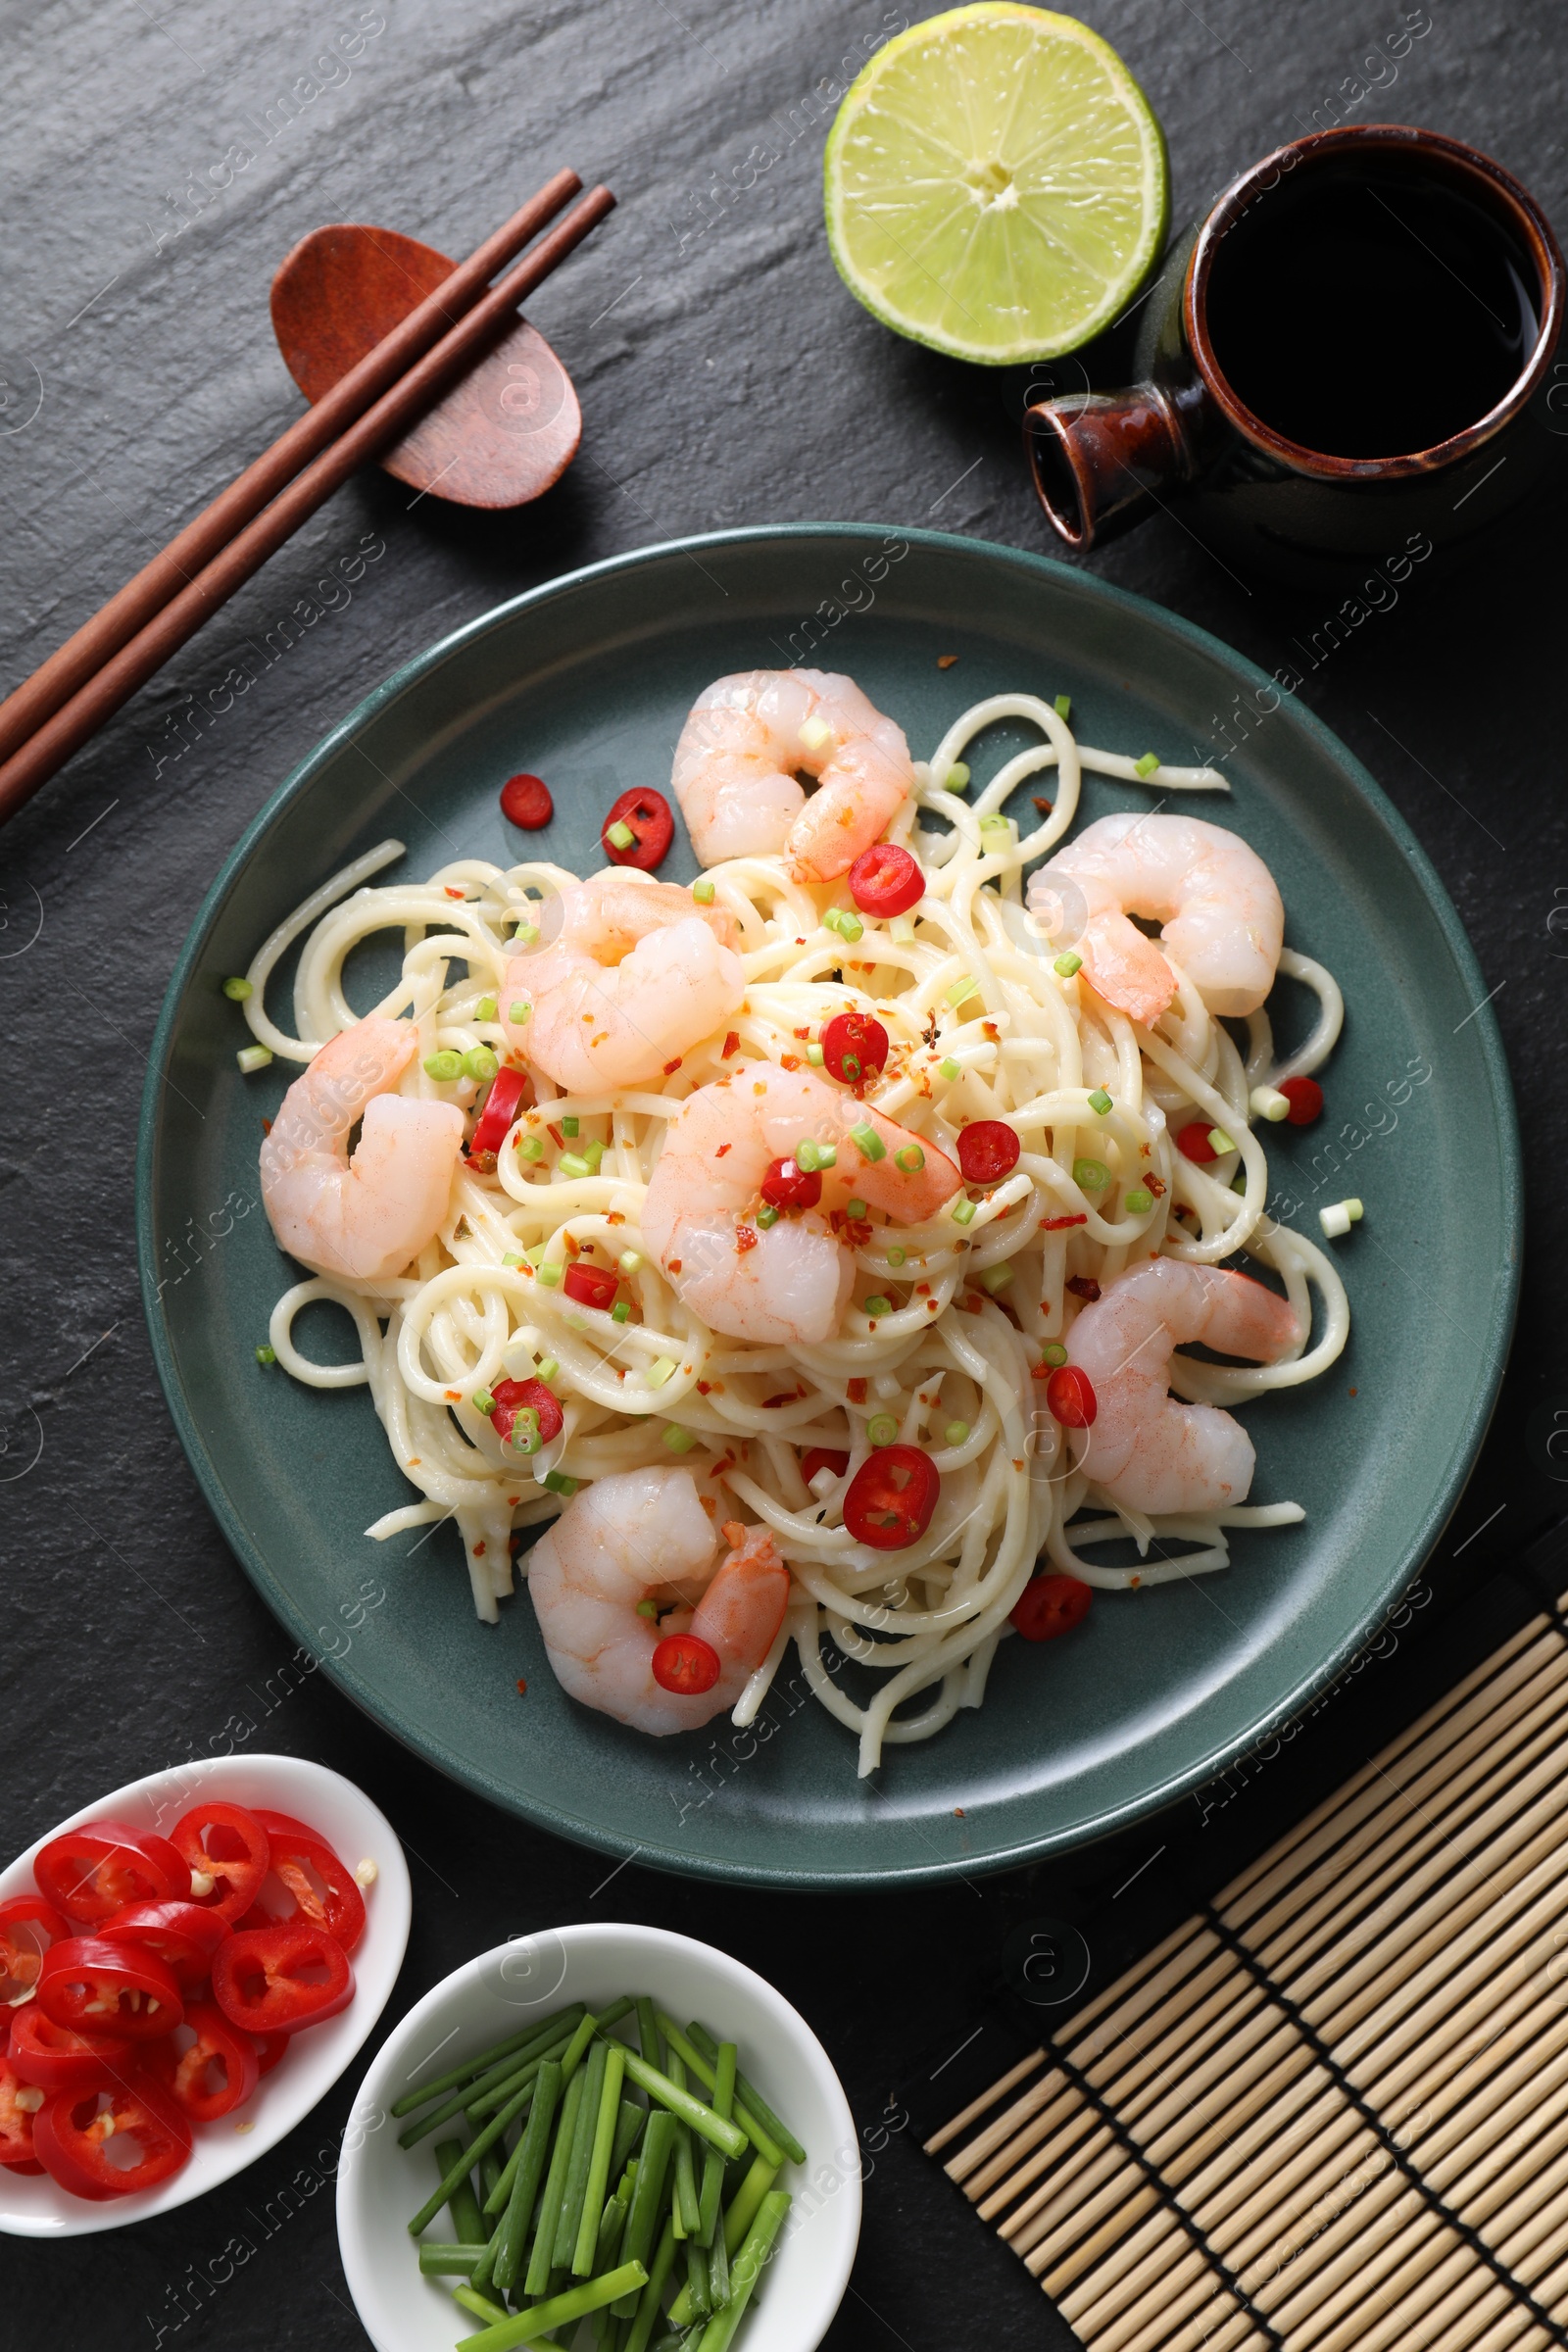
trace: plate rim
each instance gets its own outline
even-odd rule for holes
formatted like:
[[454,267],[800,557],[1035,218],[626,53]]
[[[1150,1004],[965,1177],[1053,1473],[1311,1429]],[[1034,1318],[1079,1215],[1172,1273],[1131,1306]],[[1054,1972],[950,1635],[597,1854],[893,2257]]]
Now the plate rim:
[[[1501,1182],[1496,1211],[1502,1271],[1479,1350],[1488,1366],[1445,1473],[1418,1521],[1397,1586],[1359,1612],[1348,1634],[1237,1739],[1229,1737],[1137,1794],[1104,1806],[1090,1829],[1071,1827],[1014,1838],[984,1853],[875,1868],[826,1869],[692,1854],[672,1846],[639,1846],[636,1859],[654,1869],[706,1882],[831,1892],[916,1886],[1013,1870],[1099,1842],[1158,1814],[1215,1778],[1250,1747],[1274,1736],[1344,1670],[1431,1556],[1468,1483],[1502,1391],[1522,1282],[1524,1193],[1522,1151],[1511,1080],[1494,1011],[1474,948],[1435,864],[1397,808],[1354,753],[1309,707],[1292,694],[1274,711],[1339,771],[1380,821],[1409,865],[1459,970],[1480,999],[1473,1018],[1496,1124]],[[900,540],[941,555],[1018,567],[1077,596],[1170,633],[1246,687],[1277,691],[1271,673],[1186,615],[1086,569],[1000,542],[894,523],[808,520],[688,535],[626,551],[553,577],[488,609],[399,664],[303,756],[249,821],[203,898],[172,966],[149,1051],[138,1123],[134,1191],[138,1275],[154,1362],[185,1458],[229,1548],[274,1616],[308,1647],[314,1628],[282,1588],[234,1508],[186,1401],[159,1298],[151,1205],[164,1068],[183,1000],[209,932],[255,852],[283,809],[330,758],[415,681],[432,674],[473,641],[528,609],[680,556],[814,539]],[[390,1721],[362,1696],[332,1659],[320,1665],[349,1701],[423,1761],[505,1811],[577,1843],[624,1859],[623,1840],[551,1802],[484,1778],[438,1740]]]

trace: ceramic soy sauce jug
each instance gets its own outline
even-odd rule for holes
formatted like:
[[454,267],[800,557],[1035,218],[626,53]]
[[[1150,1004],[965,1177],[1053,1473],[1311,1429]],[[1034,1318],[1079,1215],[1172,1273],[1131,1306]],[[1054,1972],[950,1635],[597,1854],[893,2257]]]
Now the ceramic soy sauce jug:
[[1530,194],[1494,161],[1457,140],[1401,125],[1378,124],[1309,134],[1275,151],[1238,179],[1169,255],[1146,303],[1131,389],[1039,400],[1025,412],[1025,440],[1037,491],[1052,525],[1074,550],[1087,550],[1178,496],[1195,531],[1262,572],[1301,578],[1387,552],[1423,535],[1437,548],[1470,537],[1557,475],[1568,436],[1568,365],[1554,362],[1564,304],[1564,264],[1548,223]]

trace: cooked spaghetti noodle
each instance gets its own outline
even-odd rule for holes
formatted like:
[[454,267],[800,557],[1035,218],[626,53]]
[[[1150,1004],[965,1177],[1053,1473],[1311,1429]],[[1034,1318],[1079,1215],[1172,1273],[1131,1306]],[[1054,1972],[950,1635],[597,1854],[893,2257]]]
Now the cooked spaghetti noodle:
[[[909,914],[865,923],[853,947],[821,917],[851,904],[847,884],[802,885],[779,857],[741,858],[709,868],[716,905],[735,918],[747,986],[741,1010],[654,1089],[567,1096],[543,1077],[489,1172],[460,1160],[440,1233],[402,1276],[367,1282],[313,1276],[276,1302],[270,1342],[288,1373],[318,1388],[368,1383],[397,1464],[422,1498],[376,1521],[372,1538],[456,1520],[479,1616],[492,1623],[513,1584],[512,1536],[557,1515],[573,1483],[679,1458],[705,1494],[766,1524],[794,1577],[784,1626],[734,1713],[749,1722],[792,1639],[815,1695],[858,1737],[862,1774],[888,1744],[922,1740],[982,1699],[992,1657],[1039,1559],[1102,1589],[1149,1585],[1225,1567],[1230,1528],[1278,1526],[1303,1516],[1292,1501],[1152,1519],[1096,1494],[1045,1401],[1042,1354],[1071,1327],[1074,1277],[1103,1284],[1154,1251],[1211,1267],[1240,1253],[1277,1275],[1306,1336],[1285,1361],[1238,1368],[1174,1356],[1170,1386],[1188,1400],[1227,1405],[1313,1378],[1340,1354],[1349,1327],[1345,1288],[1322,1250],[1266,1217],[1268,1166],[1249,1103],[1255,1086],[1318,1067],[1339,1035],[1342,999],[1323,967],[1287,950],[1279,967],[1317,994],[1320,1013],[1306,1044],[1276,1070],[1267,1014],[1253,1013],[1245,1056],[1178,967],[1174,1003],[1151,1028],[1138,1027],[1069,974],[1023,903],[1023,873],[1070,831],[1085,767],[1153,791],[1229,789],[1214,770],[1158,767],[1082,747],[1054,708],[1021,693],[979,703],[950,728],[886,835],[920,858],[926,893]],[[892,1046],[868,1102],[951,1153],[966,1121],[1005,1119],[1024,1146],[1013,1172],[972,1200],[972,1222],[858,1226],[855,1291],[836,1337],[818,1346],[756,1346],[715,1334],[689,1312],[641,1241],[639,1214],[667,1122],[687,1096],[750,1058],[795,1067],[833,1015],[874,1012]],[[259,1044],[297,1063],[360,1016],[347,999],[343,966],[360,943],[391,927],[405,936],[401,976],[373,1011],[416,1023],[419,1045],[399,1091],[474,1106],[478,1083],[436,1081],[422,1066],[437,1051],[509,1050],[496,1005],[517,934],[574,878],[549,862],[453,861],[423,883],[367,884],[403,850],[391,840],[346,866],[277,929],[250,966],[246,1015]],[[858,1543],[840,1520],[844,1485],[869,1453],[871,1418],[928,1451],[941,1478],[941,1505],[924,1536],[895,1555]],[[565,1413],[564,1430],[521,1467],[473,1398],[542,1367]],[[970,799],[947,787],[969,740],[1003,717],[1032,721],[1043,735]],[[623,1272],[630,1321],[579,1304],[559,1286],[562,1264],[595,1247]],[[295,1347],[294,1316],[323,1298],[354,1317],[359,1358],[321,1367]],[[302,934],[291,1037],[265,1012],[265,987],[278,959]],[[1019,785],[1054,768],[1055,801],[1027,832],[1002,811]],[[1200,1166],[1173,1145],[1185,1119],[1211,1120],[1235,1149]],[[862,1705],[821,1652],[822,1635],[880,1680]],[[800,1461],[814,1446],[850,1456],[845,1478],[808,1488]],[[1089,1139],[1110,1184],[1086,1192],[1074,1174]],[[1140,1566],[1102,1566],[1088,1552],[1131,1539]]]

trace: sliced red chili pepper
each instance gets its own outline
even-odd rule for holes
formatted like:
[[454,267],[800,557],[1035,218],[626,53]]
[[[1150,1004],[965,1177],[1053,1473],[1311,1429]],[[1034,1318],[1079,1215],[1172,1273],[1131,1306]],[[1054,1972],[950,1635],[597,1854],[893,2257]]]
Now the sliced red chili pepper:
[[884,1069],[889,1052],[889,1035],[880,1022],[859,1012],[852,1011],[836,1015],[822,1032],[823,1066],[842,1083],[856,1086]]
[[699,1637],[686,1633],[666,1637],[656,1645],[651,1662],[654,1679],[665,1690],[682,1695],[698,1695],[711,1689],[717,1682],[721,1669],[718,1654],[710,1644]]
[[187,2047],[176,2051],[173,2037],[157,2045],[150,2062],[180,2108],[195,2122],[215,2122],[235,2109],[255,2091],[261,2070],[257,2040],[247,2030],[234,2026],[213,2002],[195,2002],[186,2013],[185,2026],[194,2035]]
[[346,1950],[325,1929],[303,1917],[268,1928],[237,1933],[220,1947],[213,1968],[213,1995],[224,2018],[250,2033],[294,2032],[325,2020],[346,2006],[354,1994],[354,1974]]
[[171,1969],[182,1990],[208,1979],[213,1955],[230,1930],[230,1923],[213,1907],[192,1901],[132,1905],[104,1922],[98,1932],[106,1940],[131,1942],[154,1952]]
[[612,1272],[579,1260],[566,1269],[562,1284],[563,1292],[579,1303],[601,1310],[607,1310],[613,1304],[618,1287],[618,1277]]
[[258,2052],[260,2076],[265,2079],[279,2063],[289,2047],[290,2034],[280,2032],[266,2034],[251,2034],[250,2037]]
[[500,803],[503,814],[519,829],[538,830],[550,825],[554,814],[553,799],[548,787],[540,777],[526,773],[518,773],[510,778],[500,791]]
[[1098,1415],[1098,1399],[1090,1377],[1080,1366],[1069,1364],[1054,1369],[1047,1385],[1047,1404],[1053,1415],[1065,1428],[1082,1429],[1092,1426]]
[[74,1929],[41,1894],[20,1894],[0,1903],[0,2007],[14,2007],[30,1999],[37,1981],[42,1956],[51,1942],[70,1936]]
[[824,1469],[830,1470],[835,1478],[841,1478],[849,1466],[849,1453],[839,1450],[816,1447],[808,1450],[800,1464],[802,1477],[808,1488],[818,1472]]
[[491,1393],[496,1402],[489,1418],[503,1439],[510,1439],[517,1412],[530,1408],[538,1414],[540,1445],[547,1445],[559,1436],[564,1425],[564,1415],[559,1399],[543,1382],[536,1378],[522,1381],[506,1380],[496,1383]]
[[32,1864],[35,1883],[48,1903],[79,1926],[94,1926],[131,1902],[189,1897],[190,1870],[173,1843],[158,1835],[116,1820],[97,1820],[61,1834],[41,1847]]
[[883,918],[905,913],[924,896],[925,886],[920,864],[906,849],[881,843],[866,851],[852,864],[848,878],[852,895],[860,910]]
[[876,1449],[855,1474],[844,1499],[843,1520],[855,1540],[877,1549],[902,1549],[916,1542],[929,1527],[940,1493],[940,1474],[924,1450],[907,1445],[894,1445]]
[[1287,1098],[1291,1105],[1288,1115],[1288,1123],[1298,1126],[1312,1123],[1321,1115],[1324,1105],[1324,1095],[1321,1086],[1313,1078],[1301,1076],[1285,1080],[1277,1090]]
[[22,2082],[47,2090],[99,2088],[115,2080],[133,2064],[134,2049],[130,2038],[122,2034],[89,2035],[59,2025],[33,2002],[14,2018],[6,2062]]
[[1093,1589],[1080,1580],[1064,1574],[1049,1573],[1033,1577],[1010,1613],[1010,1621],[1023,1638],[1034,1642],[1053,1639],[1074,1628],[1088,1614],[1093,1598]]
[[140,2041],[168,2033],[180,2024],[183,2014],[182,1997],[173,1972],[154,1953],[133,1943],[117,1943],[93,1935],[60,1940],[44,1955],[36,1996],[43,2011],[58,2024],[80,2033],[114,2033]]
[[[656,868],[669,850],[673,837],[673,817],[665,797],[656,790],[644,788],[621,793],[608,812],[602,826],[601,843],[606,855],[615,863],[650,870]],[[611,839],[612,830],[619,824],[634,836],[632,843],[622,846]]]
[[266,1875],[270,1855],[267,1834],[253,1810],[214,1799],[187,1812],[175,1826],[172,1838],[192,1873],[204,1873],[215,1882],[210,1895],[198,1898],[230,1923],[248,1909]]
[[1043,1221],[1040,1229],[1044,1232],[1052,1232],[1086,1225],[1088,1221],[1087,1213],[1079,1213],[1049,1218]]
[[527,1103],[532,1089],[527,1072],[502,1068],[492,1082],[468,1148],[470,1161],[498,1153],[512,1125]]
[[822,1195],[822,1180],[819,1172],[801,1170],[793,1157],[783,1157],[770,1162],[761,1182],[760,1193],[765,1201],[777,1207],[808,1207],[816,1205]]
[[[34,2114],[29,2094],[34,2087],[19,2076],[8,2059],[0,2057],[0,2164],[20,2172],[36,2163],[33,2141]],[[18,2106],[19,2092],[27,2100],[25,2105]]]
[[1176,1134],[1176,1145],[1182,1154],[1197,1164],[1205,1164],[1213,1161],[1217,1155],[1209,1140],[1213,1125],[1212,1121],[1199,1121],[1187,1125]]
[[263,1810],[259,1814],[272,1844],[272,1872],[292,1899],[293,1908],[280,1914],[269,1909],[258,1924],[270,1926],[301,1917],[324,1929],[348,1952],[357,1947],[366,1927],[364,1895],[351,1870],[321,1835],[286,1816]]
[[964,1180],[971,1184],[989,1184],[1002,1180],[1016,1165],[1021,1150],[1020,1140],[1011,1126],[1003,1121],[985,1120],[966,1125],[957,1137],[957,1157]]
[[[48,2174],[70,2193],[98,2202],[155,2186],[180,2170],[188,2159],[192,2142],[190,2123],[169,2092],[144,2071],[107,2092],[61,2090],[47,2098],[33,2125],[33,2145]],[[108,2152],[116,2139],[133,2142],[138,2153],[130,2164],[122,2164]]]

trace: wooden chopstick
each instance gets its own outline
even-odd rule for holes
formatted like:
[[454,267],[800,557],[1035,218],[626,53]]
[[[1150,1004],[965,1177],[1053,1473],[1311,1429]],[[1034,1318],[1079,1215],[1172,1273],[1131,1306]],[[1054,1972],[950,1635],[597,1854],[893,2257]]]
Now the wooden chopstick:
[[[515,252],[520,221],[548,220],[578,182],[565,172],[553,181],[326,395],[0,708],[2,718],[51,672],[33,707],[45,712],[0,766],[0,823],[4,822],[307,520],[360,465],[406,431],[529,295],[615,205],[610,190],[597,186],[536,245],[502,283],[481,294],[503,239]],[[467,309],[441,333],[459,279]],[[270,487],[256,494],[257,474],[270,476]],[[328,415],[324,447],[318,418]],[[336,405],[358,378],[358,390]]]

